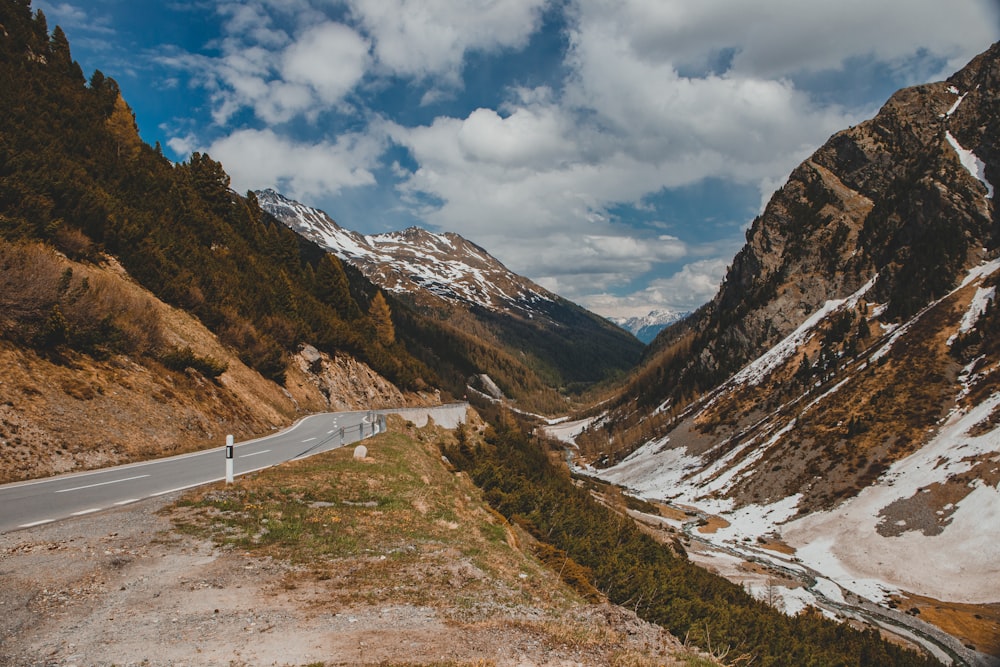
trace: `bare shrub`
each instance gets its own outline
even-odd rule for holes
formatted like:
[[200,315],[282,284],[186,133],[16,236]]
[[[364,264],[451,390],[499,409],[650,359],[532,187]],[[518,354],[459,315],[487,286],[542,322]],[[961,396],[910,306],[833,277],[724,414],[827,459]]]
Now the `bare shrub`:
[[75,270],[51,248],[40,244],[13,244],[0,242],[0,336],[42,348],[63,345],[91,354],[116,352],[144,355],[153,353],[163,345],[162,323],[154,302],[150,297],[131,290],[119,280],[102,274]]
[[39,244],[13,244],[0,242],[0,335],[17,340],[28,341],[37,334],[58,302],[60,291],[64,283],[64,268],[53,251]]
[[156,306],[148,296],[129,290],[127,286],[117,279],[100,274],[86,278],[86,287],[82,284],[70,288],[65,312],[74,337],[80,345],[89,349],[143,355],[153,354],[163,346],[162,322]]
[[63,225],[58,228],[53,235],[52,240],[56,248],[72,259],[85,259],[90,260],[94,258],[95,254],[95,247],[93,242],[88,236],[78,229]]

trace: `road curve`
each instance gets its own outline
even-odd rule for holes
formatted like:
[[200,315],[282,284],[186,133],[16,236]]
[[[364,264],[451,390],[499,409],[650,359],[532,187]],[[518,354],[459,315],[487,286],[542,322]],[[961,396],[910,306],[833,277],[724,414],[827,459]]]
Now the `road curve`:
[[[225,479],[226,471],[225,445],[208,450],[139,463],[0,486],[0,533],[31,527],[95,512]],[[233,475],[239,476],[288,461],[313,455],[353,443],[373,435],[384,421],[382,415],[397,413],[421,426],[431,417],[440,425],[451,427],[464,420],[467,404],[459,403],[430,408],[408,408],[316,414],[303,418],[290,427],[272,435],[239,443],[233,447]]]

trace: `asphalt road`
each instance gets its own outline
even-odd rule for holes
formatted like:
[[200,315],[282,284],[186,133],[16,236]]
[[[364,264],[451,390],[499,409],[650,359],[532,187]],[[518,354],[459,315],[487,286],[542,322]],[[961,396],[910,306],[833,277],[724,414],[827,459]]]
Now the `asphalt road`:
[[[82,515],[224,479],[226,475],[226,446],[221,446],[210,450],[123,466],[0,486],[0,533]],[[398,412],[407,415],[407,410],[383,410],[318,414],[306,417],[287,429],[269,436],[236,444],[233,448],[233,475],[238,476],[350,444],[373,435],[383,421],[381,415]],[[460,413],[464,416],[464,404],[424,410],[421,414],[444,417]]]

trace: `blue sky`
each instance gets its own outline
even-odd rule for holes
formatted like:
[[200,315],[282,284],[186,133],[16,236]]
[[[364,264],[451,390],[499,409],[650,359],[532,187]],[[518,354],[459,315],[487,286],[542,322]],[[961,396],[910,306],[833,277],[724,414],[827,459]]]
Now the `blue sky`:
[[205,0],[150,2],[127,0],[34,0],[52,25],[62,26],[86,75],[99,70],[118,81],[147,143],[159,142],[167,156],[180,161],[199,150],[222,162],[238,191],[269,187],[327,212],[343,226],[367,234],[418,225],[436,231],[455,231],[485,248],[510,268],[604,316],[642,315],[653,309],[690,310],[712,298],[752,219],[789,172],[833,133],[872,116],[895,89],[945,78],[1000,38],[1000,15],[995,0],[842,0],[836,3],[795,0],[413,0]]

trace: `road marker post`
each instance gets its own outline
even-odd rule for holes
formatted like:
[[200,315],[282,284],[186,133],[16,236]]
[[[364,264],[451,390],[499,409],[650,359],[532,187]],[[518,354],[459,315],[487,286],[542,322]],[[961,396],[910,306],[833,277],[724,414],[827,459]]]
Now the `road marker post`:
[[234,436],[230,434],[226,436],[226,445],[225,449],[226,457],[226,484],[233,484],[234,472],[234,462],[233,458],[234,452]]

